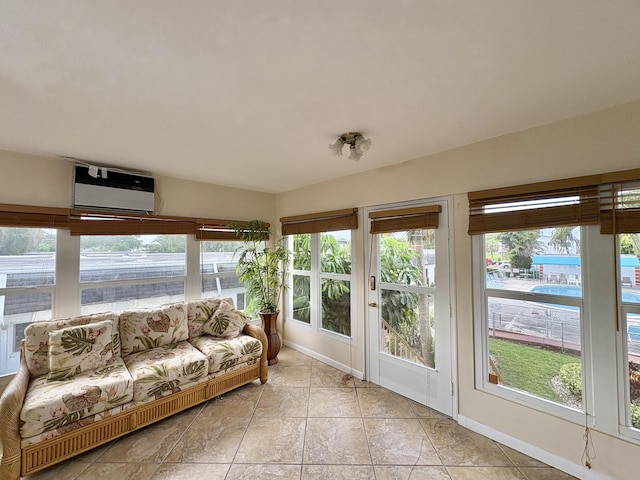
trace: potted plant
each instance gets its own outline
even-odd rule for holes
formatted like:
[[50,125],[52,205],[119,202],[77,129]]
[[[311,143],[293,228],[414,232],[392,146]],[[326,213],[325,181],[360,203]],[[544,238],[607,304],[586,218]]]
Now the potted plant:
[[249,222],[238,222],[230,225],[239,239],[243,242],[243,246],[238,248],[239,256],[237,267],[238,278],[245,287],[249,303],[246,308],[249,313],[258,312],[262,320],[262,327],[267,335],[269,344],[267,355],[269,366],[278,362],[277,356],[282,344],[282,338],[277,328],[276,321],[279,314],[279,302],[285,287],[285,273],[289,260],[289,252],[282,241],[277,242],[272,246],[267,245],[271,232],[266,223],[259,220],[253,220]]

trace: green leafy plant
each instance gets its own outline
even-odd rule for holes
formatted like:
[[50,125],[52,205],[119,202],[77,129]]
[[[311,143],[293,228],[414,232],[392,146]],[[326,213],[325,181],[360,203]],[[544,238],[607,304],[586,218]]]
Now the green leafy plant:
[[573,362],[562,365],[559,370],[559,378],[567,388],[572,395],[578,399],[582,399],[582,368],[580,363]]
[[640,429],[640,405],[631,404],[630,408],[631,410],[631,422],[633,427]]
[[268,240],[271,233],[266,223],[259,220],[254,220],[246,223],[233,223],[229,225],[243,244],[238,250],[239,256],[237,270],[239,280],[245,286],[249,301],[247,308],[248,312],[273,313],[277,312],[281,294],[285,287],[284,281],[286,269],[289,263],[290,256],[288,250],[282,241],[277,242],[272,246],[268,246]]

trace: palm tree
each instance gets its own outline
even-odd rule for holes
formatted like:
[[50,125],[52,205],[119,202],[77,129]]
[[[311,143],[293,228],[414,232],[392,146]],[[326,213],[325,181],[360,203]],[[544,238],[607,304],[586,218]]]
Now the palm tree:
[[580,250],[580,240],[579,235],[575,235],[574,232],[580,227],[572,226],[566,226],[564,227],[559,227],[554,229],[550,240],[549,245],[553,247],[561,253],[571,254],[572,253],[578,253]]

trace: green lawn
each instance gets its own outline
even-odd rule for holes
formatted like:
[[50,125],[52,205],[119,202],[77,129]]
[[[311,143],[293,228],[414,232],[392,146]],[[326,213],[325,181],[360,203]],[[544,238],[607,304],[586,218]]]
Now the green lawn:
[[572,355],[542,349],[498,339],[490,338],[490,352],[496,360],[504,385],[513,388],[524,391],[555,402],[563,403],[553,390],[550,382],[553,377],[557,375],[561,366],[567,363],[580,362],[580,358]]

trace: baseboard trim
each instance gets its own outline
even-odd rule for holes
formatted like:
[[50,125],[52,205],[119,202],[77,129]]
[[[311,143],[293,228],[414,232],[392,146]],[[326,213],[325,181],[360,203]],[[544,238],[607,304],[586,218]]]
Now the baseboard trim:
[[615,480],[615,479],[601,472],[590,470],[579,464],[573,462],[511,436],[459,414],[458,421],[460,425],[518,451],[571,475],[584,480]]
[[351,366],[343,364],[325,356],[294,343],[290,341],[284,340],[284,345],[322,362],[351,375],[360,380],[364,380],[364,373],[354,369]]

